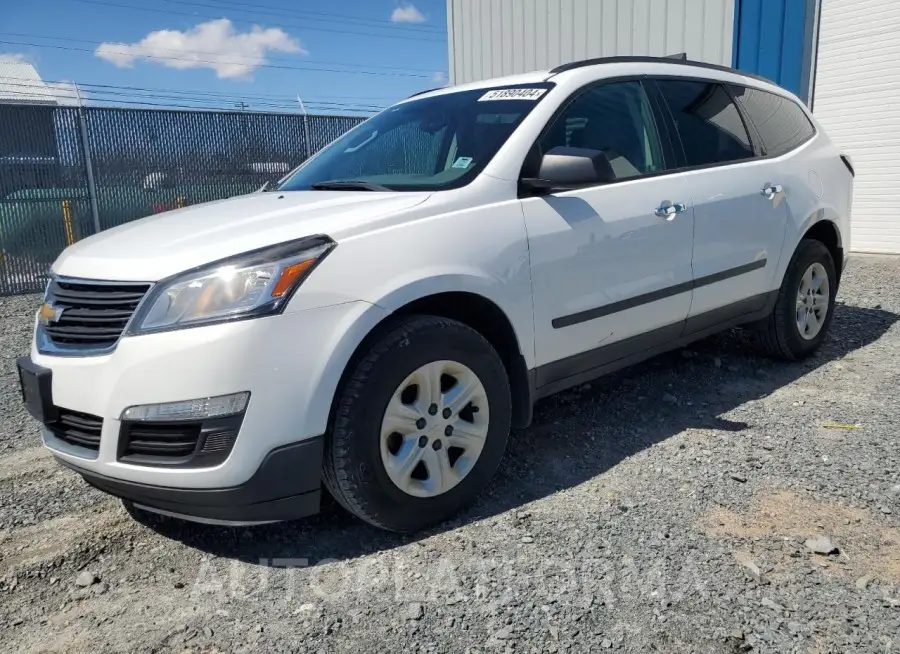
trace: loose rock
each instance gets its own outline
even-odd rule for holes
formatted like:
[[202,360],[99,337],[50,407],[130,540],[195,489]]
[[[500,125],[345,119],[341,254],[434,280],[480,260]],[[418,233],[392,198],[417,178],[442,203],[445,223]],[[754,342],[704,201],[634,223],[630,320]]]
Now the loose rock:
[[83,570],[76,578],[74,582],[76,586],[83,587],[88,587],[100,581],[100,577],[93,572],[88,570]]
[[814,553],[827,556],[827,555],[836,554],[840,551],[833,543],[829,537],[825,536],[818,536],[818,537],[807,539],[805,542],[805,546]]
[[761,605],[765,607],[779,612],[784,610],[784,607],[783,607],[769,598],[763,598],[761,601]]
[[416,620],[420,620],[424,615],[424,606],[420,603],[411,603],[407,605],[405,614],[407,619]]

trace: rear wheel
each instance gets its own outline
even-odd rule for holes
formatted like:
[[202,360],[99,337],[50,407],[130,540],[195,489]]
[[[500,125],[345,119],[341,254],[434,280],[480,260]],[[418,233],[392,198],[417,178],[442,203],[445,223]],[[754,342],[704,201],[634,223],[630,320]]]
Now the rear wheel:
[[446,519],[473,501],[492,477],[500,463],[510,429],[511,407],[509,383],[502,361],[491,345],[477,332],[459,322],[443,318],[425,316],[407,318],[380,337],[360,359],[343,386],[335,412],[334,422],[326,439],[323,476],[327,488],[339,503],[357,516],[378,527],[401,532],[415,531]]
[[786,271],[773,313],[764,323],[758,334],[759,343],[768,354],[789,360],[798,360],[810,355],[818,348],[824,339],[832,321],[835,303],[837,280],[835,264],[827,247],[818,240],[804,239],[798,246]]

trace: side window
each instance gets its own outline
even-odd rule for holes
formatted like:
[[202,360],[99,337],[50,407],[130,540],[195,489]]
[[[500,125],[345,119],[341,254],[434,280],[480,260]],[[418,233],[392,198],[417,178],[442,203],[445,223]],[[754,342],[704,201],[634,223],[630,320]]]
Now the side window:
[[732,86],[732,91],[746,111],[750,119],[759,132],[768,155],[779,156],[794,149],[814,136],[815,130],[802,108],[789,99],[758,89]]
[[564,146],[601,150],[606,154],[617,179],[626,179],[664,170],[664,164],[660,142],[647,96],[641,83],[636,81],[605,84],[589,89],[570,102],[538,143],[542,154],[555,147]]
[[754,153],[747,131],[737,107],[721,84],[696,81],[664,79],[656,82],[670,110],[682,142],[688,166],[698,166],[737,161],[753,157]]

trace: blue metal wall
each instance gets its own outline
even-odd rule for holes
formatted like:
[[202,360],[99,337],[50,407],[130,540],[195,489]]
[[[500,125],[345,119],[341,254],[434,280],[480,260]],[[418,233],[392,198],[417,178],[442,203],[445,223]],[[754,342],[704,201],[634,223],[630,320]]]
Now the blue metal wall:
[[812,23],[809,8],[812,3],[807,0],[735,0],[734,43],[734,67],[764,76],[805,99],[808,91],[804,86],[810,62],[804,61],[805,39],[809,37]]

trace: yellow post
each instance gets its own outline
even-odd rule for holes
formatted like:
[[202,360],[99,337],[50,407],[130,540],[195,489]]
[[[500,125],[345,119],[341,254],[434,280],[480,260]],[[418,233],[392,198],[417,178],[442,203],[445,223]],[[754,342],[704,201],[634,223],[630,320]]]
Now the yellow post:
[[185,196],[177,196],[175,202],[176,208],[184,208],[186,205],[186,201],[184,197]]
[[62,203],[62,209],[64,224],[66,243],[67,246],[74,243],[74,234],[72,225],[71,204],[71,200],[64,200]]

